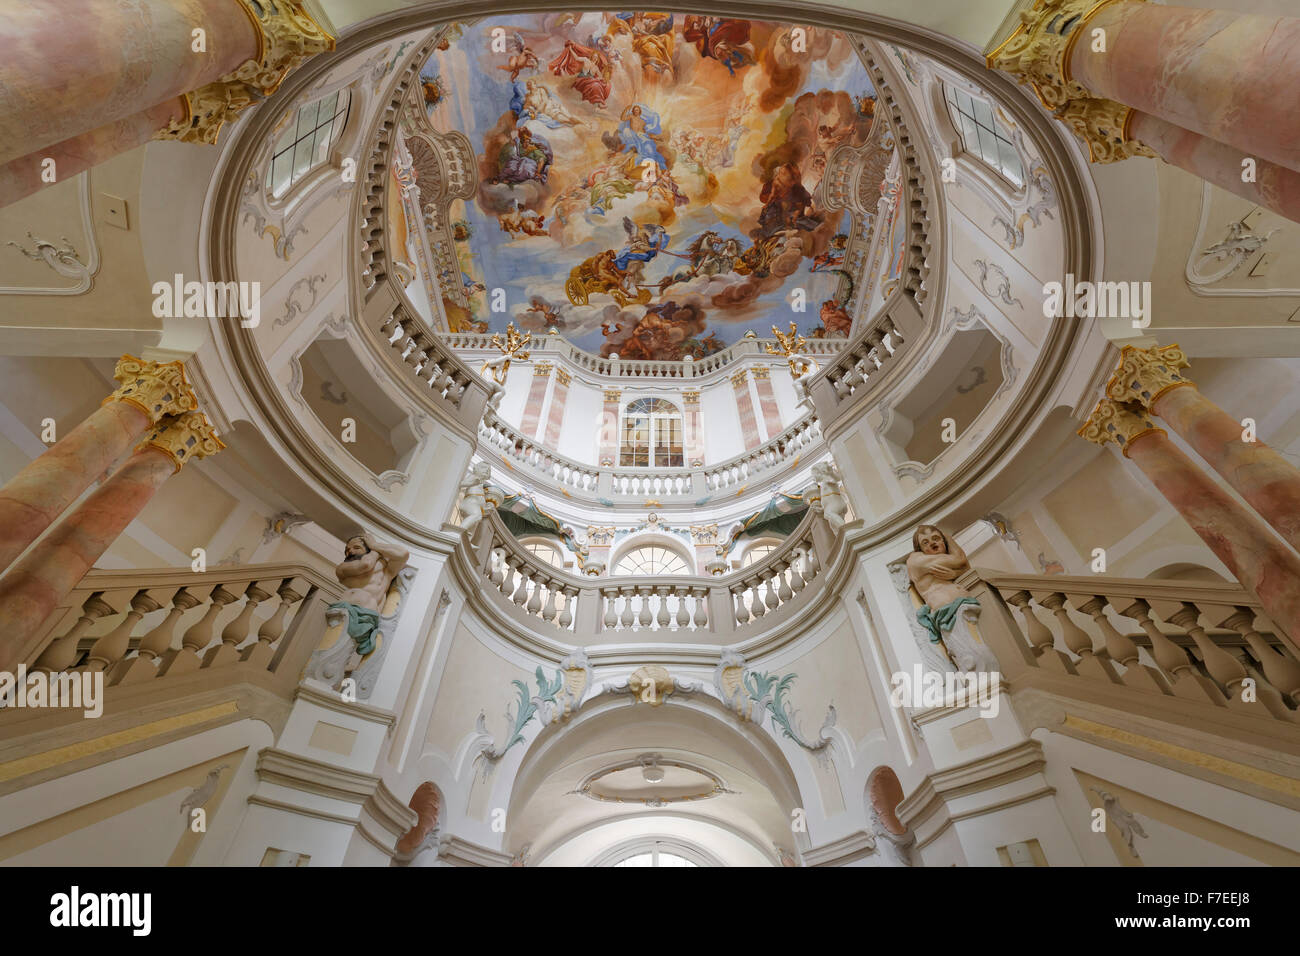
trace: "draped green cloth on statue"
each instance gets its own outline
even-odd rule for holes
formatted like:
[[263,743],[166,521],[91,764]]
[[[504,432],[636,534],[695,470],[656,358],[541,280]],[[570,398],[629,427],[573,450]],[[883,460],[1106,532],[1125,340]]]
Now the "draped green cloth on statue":
[[347,613],[347,635],[356,642],[358,652],[363,656],[372,652],[375,646],[375,635],[380,623],[379,613],[348,602],[337,602],[329,605],[329,610],[341,609]]
[[970,596],[964,596],[942,606],[935,612],[929,605],[922,605],[916,612],[917,620],[931,633],[931,642],[936,643],[941,641],[943,633],[951,631],[956,620],[958,611],[961,606],[967,604],[973,604],[978,605],[978,600]]

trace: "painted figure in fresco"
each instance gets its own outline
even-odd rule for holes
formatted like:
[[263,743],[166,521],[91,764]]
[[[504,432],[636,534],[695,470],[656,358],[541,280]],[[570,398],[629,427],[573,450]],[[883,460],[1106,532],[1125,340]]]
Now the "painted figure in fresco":
[[[936,527],[923,525],[916,530],[913,540],[914,551],[907,558],[906,566],[910,580],[925,603],[916,612],[917,619],[930,634],[932,643],[944,645],[959,671],[987,670],[995,672],[998,668],[997,660],[988,648],[974,633],[971,627],[974,618],[978,617],[979,602],[955,582],[956,578],[970,567],[965,551]],[[975,610],[962,614],[965,606],[973,606]]]
[[689,199],[681,190],[679,186],[668,171],[654,167],[648,178],[644,176],[635,186],[636,191],[646,191],[648,199],[657,200],[675,206],[689,204]]
[[518,79],[518,75],[525,70],[539,70],[539,62],[535,52],[525,44],[521,34],[515,32],[508,45],[509,58],[507,64],[498,66],[499,69],[509,72],[512,83]]
[[746,20],[687,15],[684,22],[683,39],[694,44],[702,57],[715,59],[726,67],[733,77],[736,69],[755,62],[754,50],[750,41],[750,22]]
[[657,140],[663,134],[658,113],[639,103],[634,103],[626,108],[620,117],[617,134],[621,147],[620,152],[630,152],[637,158],[633,161],[638,166],[642,160],[652,160],[659,169],[667,170],[668,162],[659,149]]
[[689,281],[697,276],[710,276],[734,272],[741,263],[742,249],[739,240],[733,238],[723,239],[716,233],[710,230],[703,233],[686,248],[689,258],[688,264],[661,280],[659,287],[661,294],[673,284]]
[[684,347],[702,325],[698,309],[679,306],[674,300],[647,308],[646,314],[639,320],[629,336],[616,345],[621,359],[672,361],[682,359],[684,352]]
[[821,216],[814,213],[812,202],[812,196],[802,184],[802,176],[797,163],[790,162],[777,167],[772,176],[764,185],[759,198],[764,204],[759,217],[759,226],[754,238],[765,238],[787,230],[813,230],[822,222]]
[[539,80],[530,79],[523,82],[515,82],[510,107],[517,117],[517,124],[521,126],[531,120],[535,120],[552,129],[568,126],[584,125],[583,121],[571,115],[557,97]]
[[827,251],[815,256],[809,271],[816,272],[833,271],[842,266],[845,258],[848,238],[845,233],[838,233],[829,240]]
[[355,642],[357,653],[363,656],[373,651],[383,605],[393,581],[409,560],[409,552],[399,546],[378,544],[363,532],[346,541],[344,561],[335,568],[336,578],[346,588],[339,601],[330,605],[328,610],[337,610],[346,613],[346,633]]
[[515,199],[511,212],[499,214],[497,220],[500,228],[513,238],[520,235],[539,236],[547,234],[544,225],[544,214],[526,209]]
[[637,184],[634,180],[628,179],[622,165],[618,163],[608,163],[596,167],[588,176],[586,182],[588,204],[591,212],[603,217],[617,199],[631,194],[635,191]]
[[501,148],[498,154],[498,174],[490,181],[494,184],[503,183],[511,185],[534,180],[545,183],[554,155],[547,140],[525,127],[518,129]]
[[852,319],[844,308],[833,300],[827,300],[821,305],[820,316],[825,332],[824,337],[847,337],[851,331]]
[[625,216],[622,222],[629,238],[628,242],[620,251],[608,250],[586,260],[572,270],[566,284],[566,294],[574,305],[586,305],[591,294],[608,293],[621,307],[633,302],[646,305],[651,299],[651,291],[644,287],[643,271],[646,263],[653,260],[669,241],[669,234],[658,224],[635,225]]
[[674,78],[673,59],[674,49],[673,14],[647,12],[618,13],[611,21],[607,34],[626,33],[632,35],[632,47],[641,59],[643,73]]
[[536,314],[538,318],[534,320],[521,319],[521,327],[527,321],[527,327],[537,326],[543,329],[564,329],[566,324],[562,316],[560,306],[552,304],[540,296],[533,296],[530,301],[530,307],[524,310],[523,315]]
[[[575,76],[573,88],[586,101],[604,110],[612,88],[611,80],[613,69],[613,60],[605,48],[593,42],[590,47],[566,39],[564,50],[548,64],[549,69],[556,76],[566,75]],[[605,46],[609,46],[609,38],[604,36]]]

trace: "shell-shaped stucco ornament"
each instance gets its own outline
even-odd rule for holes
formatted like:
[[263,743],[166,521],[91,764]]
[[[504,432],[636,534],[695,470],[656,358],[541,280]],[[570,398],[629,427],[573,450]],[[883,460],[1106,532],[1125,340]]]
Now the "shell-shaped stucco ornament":
[[638,700],[654,706],[660,706],[674,690],[674,682],[667,669],[660,665],[652,664],[639,667],[628,680],[628,689],[637,696]]

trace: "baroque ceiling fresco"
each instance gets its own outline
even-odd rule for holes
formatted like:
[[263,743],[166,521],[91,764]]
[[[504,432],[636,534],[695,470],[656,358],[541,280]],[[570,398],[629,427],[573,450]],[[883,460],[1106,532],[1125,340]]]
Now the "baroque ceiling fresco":
[[876,90],[856,51],[839,32],[787,24],[678,14],[639,12],[523,15],[455,25],[422,68],[417,96],[403,118],[403,135],[414,161],[406,177],[420,187],[439,137],[472,152],[472,183],[462,196],[414,206],[433,247],[430,288],[450,331],[499,331],[511,322],[530,331],[556,330],[580,347],[604,356],[662,360],[706,357],[754,330],[797,322],[801,333],[814,337],[847,335],[874,217],[827,206],[820,185],[836,148],[874,149],[884,157],[872,167],[883,173],[893,149],[887,126],[876,114]]

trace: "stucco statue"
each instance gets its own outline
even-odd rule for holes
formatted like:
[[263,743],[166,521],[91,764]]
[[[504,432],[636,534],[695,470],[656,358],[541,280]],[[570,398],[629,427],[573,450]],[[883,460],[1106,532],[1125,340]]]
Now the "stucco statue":
[[913,540],[914,550],[908,557],[906,565],[910,579],[925,603],[916,612],[917,619],[929,633],[932,643],[943,643],[959,671],[997,671],[997,660],[985,644],[977,638],[971,626],[978,618],[980,607],[977,600],[956,583],[954,579],[970,568],[965,551],[936,527],[923,525],[916,530]]
[[[805,408],[809,411],[813,411],[811,397],[808,392],[808,385],[819,369],[817,363],[810,357],[801,353],[795,352],[788,355],[792,376],[793,385],[798,405]],[[795,376],[792,371],[797,368],[802,368],[801,372]]]
[[836,531],[844,525],[847,512],[847,503],[843,495],[841,485],[842,477],[832,461],[823,461],[813,465],[811,471],[813,479],[818,485],[822,510],[827,521]]
[[458,511],[463,528],[468,531],[472,531],[482,518],[488,507],[488,487],[491,476],[490,466],[485,462],[476,462],[470,466],[468,473],[459,486],[463,496],[458,506]]
[[326,611],[346,615],[346,633],[355,642],[356,653],[364,657],[375,649],[375,633],[379,626],[384,602],[395,578],[407,564],[409,552],[399,546],[379,544],[365,532],[350,537],[345,545],[345,558],[335,569],[336,576],[346,589],[338,602],[332,603]]

